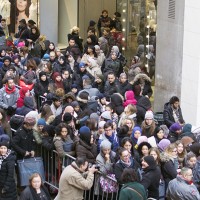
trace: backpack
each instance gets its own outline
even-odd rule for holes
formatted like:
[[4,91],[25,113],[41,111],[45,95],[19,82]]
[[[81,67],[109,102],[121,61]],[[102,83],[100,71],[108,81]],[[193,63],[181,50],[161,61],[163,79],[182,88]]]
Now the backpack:
[[17,116],[16,114],[12,116],[10,120],[10,125],[12,130],[13,128],[16,132],[17,130],[22,124],[24,120],[24,116],[18,115]]

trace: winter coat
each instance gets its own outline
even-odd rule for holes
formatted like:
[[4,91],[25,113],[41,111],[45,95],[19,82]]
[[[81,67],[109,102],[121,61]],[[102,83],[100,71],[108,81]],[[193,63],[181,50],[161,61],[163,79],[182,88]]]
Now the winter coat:
[[[19,200],[36,200],[34,197],[33,193],[31,191],[30,186],[27,186],[22,192],[20,196]],[[43,194],[44,193],[46,195],[45,200],[47,196],[47,200],[51,200],[51,198],[47,189],[45,186],[43,186],[40,188]],[[36,193],[35,195],[37,195]]]
[[[15,165],[16,156],[15,156],[14,152],[11,152],[11,153],[7,158],[3,160],[0,171],[0,199],[3,200],[17,200],[17,190],[14,177]],[[2,189],[5,190],[5,193],[2,193]]]
[[141,127],[142,131],[142,135],[147,137],[148,138],[154,135],[154,131],[156,127],[155,120],[154,122],[153,120],[151,125],[147,125],[145,121],[143,121]]
[[100,93],[98,89],[96,88],[94,88],[90,85],[84,86],[84,89],[79,92],[78,95],[79,97],[79,94],[83,92],[87,92],[88,93],[90,98],[93,96],[98,96]]
[[124,96],[126,91],[132,90],[132,86],[128,81],[128,79],[126,82],[122,83],[120,83],[120,91],[121,95],[123,95]]
[[104,74],[108,74],[108,72],[114,72],[114,73],[117,77],[120,67],[120,61],[118,59],[114,60],[110,59],[112,58],[108,58],[106,59],[105,59],[103,64],[102,66],[103,72]]
[[176,178],[177,174],[177,171],[175,167],[174,160],[174,159],[170,157],[164,152],[160,154],[161,164],[161,168],[162,174],[166,184],[166,188],[168,185],[169,181],[175,178]]
[[[173,110],[170,103],[169,102],[165,104],[164,107],[163,116],[165,125],[169,128],[171,125],[175,123],[175,121],[173,115]],[[183,123],[184,121],[182,114],[181,108],[179,106],[178,110],[179,116],[179,122]]]
[[68,136],[64,139],[63,139],[59,136],[55,136],[55,139],[54,137],[53,142],[55,146],[55,148],[59,156],[60,158],[61,156],[61,158],[65,156],[66,153],[71,155],[74,156],[75,154],[75,148],[73,140],[71,139],[69,135],[66,135]]
[[[125,166],[125,165],[121,160],[117,161],[117,162],[114,166],[114,171],[115,177],[117,180],[117,182],[121,184],[122,183],[121,180],[121,176],[123,172],[124,169],[127,168],[131,168],[135,170],[137,172],[139,172],[140,166],[137,161],[131,158],[131,165],[129,167]],[[139,175],[138,176],[139,178]]]
[[147,95],[149,98],[151,97],[153,92],[151,86],[151,79],[145,74],[140,74],[142,73],[138,74],[137,74],[134,79],[133,82],[133,87],[136,85],[141,85],[140,81],[143,80],[144,82],[141,87],[142,91],[142,95],[145,96]]
[[120,93],[120,85],[118,80],[116,80],[112,83],[109,83],[107,80],[104,87],[104,93],[106,97],[110,97],[112,94],[116,93]]
[[31,152],[31,151],[35,151],[36,147],[36,143],[33,134],[33,130],[29,130],[27,129],[22,125],[17,131],[11,141],[11,145],[14,150],[17,154],[17,158],[19,159],[23,159],[25,157],[26,151]]
[[18,33],[15,34],[15,38],[20,38],[18,39],[25,40],[25,42],[27,38],[28,40],[30,36],[30,32],[28,28],[27,27],[27,26],[24,27],[19,29]]
[[147,192],[148,190],[148,197],[151,198],[149,197],[157,199],[159,198],[159,186],[161,174],[160,168],[157,166],[150,166],[146,168],[145,168],[143,173],[142,174],[142,179],[141,183],[144,187]]
[[31,70],[30,70],[28,71],[24,74],[24,79],[23,80],[25,84],[30,85],[31,85],[31,84],[36,82],[36,77],[37,79],[35,71]]
[[173,200],[198,200],[200,199],[200,195],[197,189],[194,184],[189,183],[180,176],[177,176],[176,178],[169,182],[169,183],[166,195],[168,199]]
[[62,173],[60,178],[59,185],[59,190],[58,194],[55,199],[56,200],[82,200],[83,198],[83,196],[84,190],[88,190],[92,187],[94,178],[94,174],[90,172],[87,173],[86,178],[83,177],[83,173],[79,171],[79,170],[75,162],[71,163],[73,164],[67,166]]
[[76,144],[76,148],[75,146],[76,152],[76,156],[79,157],[85,157],[88,162],[91,163],[95,163],[97,154],[97,146],[94,144],[89,144],[91,145],[86,144],[83,140],[79,139],[79,140]]
[[139,125],[143,122],[145,115],[146,111],[150,109],[151,107],[151,103],[149,99],[149,98],[142,96],[141,95],[141,99],[140,97],[138,101],[137,99],[136,109],[137,107],[137,124],[139,124]]
[[34,88],[34,92],[36,97],[38,98],[39,96],[43,96],[44,94],[50,92],[48,91],[49,89],[48,88],[49,84],[48,80],[44,82],[44,81],[39,80],[35,83]]
[[11,93],[12,94],[7,94],[5,88],[6,87],[4,87],[0,89],[0,107],[4,109],[6,109],[10,106],[13,106],[11,107],[16,108],[17,104],[16,105],[17,100],[19,97],[19,90],[16,88],[15,92]]
[[135,182],[128,182],[130,183],[125,183],[121,189],[120,191],[119,200],[131,200],[135,199],[136,200],[138,199],[145,200],[147,199],[146,194],[146,190],[145,192],[144,186],[139,183]]
[[33,97],[25,97],[24,100],[24,106],[20,107],[22,108],[17,108],[15,114],[16,114],[24,116],[31,111],[35,110],[35,107]]

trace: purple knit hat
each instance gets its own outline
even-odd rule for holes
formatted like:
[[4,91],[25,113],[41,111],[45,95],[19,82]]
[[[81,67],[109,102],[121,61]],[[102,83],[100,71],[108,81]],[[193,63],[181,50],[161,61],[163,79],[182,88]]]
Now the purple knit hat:
[[179,123],[175,123],[171,125],[169,129],[170,131],[175,132],[182,129],[182,127]]

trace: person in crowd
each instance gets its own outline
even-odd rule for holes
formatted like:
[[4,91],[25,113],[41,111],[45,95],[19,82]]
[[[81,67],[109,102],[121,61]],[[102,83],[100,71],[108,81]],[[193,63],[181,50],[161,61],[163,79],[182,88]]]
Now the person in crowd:
[[87,53],[89,45],[90,46],[95,46],[97,43],[97,39],[96,35],[89,35],[88,37],[87,35],[86,43],[85,41],[83,53]]
[[112,52],[110,56],[111,57],[106,58],[103,63],[102,65],[102,69],[101,67],[103,74],[104,72],[104,74],[106,77],[109,72],[113,72],[115,75],[116,76],[118,75],[120,68],[120,62],[118,58],[117,59],[117,54],[114,52]]
[[53,70],[52,65],[50,62],[48,62],[43,65],[43,70],[46,74],[48,81],[51,81],[52,79]]
[[30,34],[28,39],[26,40],[30,43],[28,44],[29,50],[35,49],[34,48],[35,42],[37,41],[40,35],[40,31],[39,30],[36,26],[32,26],[30,30]]
[[41,108],[40,112],[41,110],[41,112],[38,116],[38,118],[43,118],[45,120],[46,124],[51,124],[52,122],[55,118],[55,116],[51,109],[50,105],[46,104],[44,104]]
[[34,111],[36,108],[34,100],[32,96],[28,96],[24,98],[24,104],[21,108],[17,108],[15,112],[15,114],[24,116],[30,112],[30,111]]
[[33,131],[33,135],[35,139],[37,144],[41,144],[42,142],[42,138],[41,137],[43,128],[44,128],[45,125],[46,127],[46,123],[45,119],[41,118],[40,117],[37,121],[37,125],[38,126],[34,127]]
[[49,87],[49,81],[47,77],[46,72],[42,71],[39,74],[39,78],[36,82],[34,86],[34,91],[36,99],[37,99],[41,96],[46,97],[48,93]]
[[163,114],[164,122],[167,126],[169,128],[172,124],[176,123],[180,123],[178,124],[183,125],[185,122],[182,115],[182,111],[180,105],[180,101],[178,97],[176,96],[174,96],[170,98],[169,102],[168,102],[164,105],[164,109]]
[[134,92],[132,90],[128,90],[127,92],[126,90],[124,97],[125,95],[125,100],[123,104],[124,107],[128,106],[129,104],[136,105],[137,103],[137,101],[134,96]]
[[19,91],[19,98],[17,100],[17,108],[22,108],[20,107],[24,106],[24,98],[30,96],[31,95],[28,87],[22,87]]
[[132,158],[128,150],[124,148],[120,148],[119,150],[119,154],[120,158],[119,159],[114,166],[114,170],[115,176],[118,182],[118,183],[122,183],[122,179],[121,181],[123,171],[125,170],[123,169],[129,168],[134,169],[136,171],[137,175],[137,177],[139,177],[138,175],[138,171],[140,168],[139,164]]
[[15,37],[16,38],[20,40],[22,40],[27,41],[25,40],[29,39],[30,35],[30,32],[27,26],[26,21],[25,19],[21,19],[19,22],[18,32],[14,35]]
[[[92,83],[92,87],[95,88],[97,88],[101,94],[104,93],[104,88],[105,82],[103,74],[96,74],[96,76],[94,82]],[[99,93],[98,98],[99,96],[100,95],[101,96]]]
[[2,29],[4,33],[6,38],[10,37],[9,36],[9,33],[8,26],[6,22],[6,19],[2,18],[1,21],[0,26]]
[[67,65],[65,56],[60,56],[57,60],[56,64],[54,66],[53,71],[56,72],[62,73],[64,70],[67,70]]
[[76,46],[77,44],[81,52],[83,52],[83,44],[82,46],[83,39],[81,39],[79,35],[80,31],[79,27],[75,26],[73,28],[72,26],[71,33],[68,34],[68,42],[73,38],[76,44]]
[[113,72],[109,72],[107,76],[107,81],[105,83],[104,89],[104,93],[107,98],[111,96],[112,94],[116,93],[120,93],[120,87],[119,82],[116,77],[114,73]]
[[185,159],[187,152],[182,142],[183,141],[178,140],[174,143],[177,145],[177,157],[178,155],[177,159],[178,157],[179,168],[181,169],[184,165]]
[[104,28],[107,27],[109,28],[111,24],[111,20],[112,21],[110,17],[108,16],[108,12],[107,10],[103,10],[102,13],[102,14],[99,19],[97,25],[99,33],[99,37],[101,37],[103,32]]
[[7,115],[4,109],[0,108],[0,128],[4,130],[2,131],[9,136],[11,137],[12,132],[11,131],[10,123],[7,123]]
[[160,126],[156,126],[154,132],[154,137],[156,141],[156,145],[157,144],[163,139],[164,139],[164,132],[163,128],[159,127]]
[[145,158],[144,157],[149,155],[149,150],[152,146],[147,142],[141,142],[138,146],[137,150],[138,152],[140,157],[140,161],[143,159],[141,158]]
[[176,123],[178,122],[174,123],[170,126],[169,130],[170,130],[168,137],[168,138],[172,144],[173,143],[176,142],[176,141],[181,139],[182,130],[182,126],[178,123]]
[[166,139],[162,139],[157,145],[160,152],[164,152],[169,145],[171,144],[170,140]]
[[148,136],[146,137],[148,138],[154,135],[154,131],[156,127],[155,121],[154,120],[154,116],[152,111],[147,111],[145,115],[145,117],[144,121],[143,121],[141,126],[142,130],[142,135]]
[[61,75],[59,72],[54,72],[52,76],[53,82],[50,83],[49,87],[51,88],[50,91],[51,92],[55,94],[55,90],[59,88],[65,89],[64,88],[64,86]]
[[158,167],[156,162],[153,156],[144,156],[142,160],[142,168],[143,170],[141,183],[144,187],[147,192],[148,190],[148,198],[158,199],[159,197],[159,185],[161,174],[160,168]]
[[19,90],[15,87],[13,79],[8,79],[7,82],[4,87],[0,89],[0,108],[5,109],[8,115],[11,116],[13,115],[17,106],[16,102],[19,97]]
[[100,146],[102,141],[106,140],[110,141],[110,142],[112,145],[112,151],[116,152],[117,149],[119,145],[118,139],[116,134],[113,129],[113,125],[112,121],[107,121],[104,125],[104,131],[105,131],[104,133],[100,135],[98,143],[98,152],[100,152]]
[[55,52],[55,44],[52,42],[50,42],[48,46],[48,48],[46,52],[46,53],[50,55],[51,52]]
[[120,126],[121,127],[125,125],[128,126],[128,134],[127,132],[128,136],[131,136],[133,129],[135,125],[134,120],[130,118],[127,118],[127,117],[123,119]]
[[97,152],[97,147],[95,143],[94,145],[94,139],[92,134],[91,133],[90,129],[86,126],[82,126],[79,130],[79,140],[76,144],[76,153],[77,157],[87,158],[85,159],[90,163],[94,164],[96,160]]
[[120,191],[119,200],[124,200],[124,199],[128,200],[137,199],[145,200],[147,199],[146,192],[143,185],[142,185],[138,182],[137,175],[134,169],[129,168],[125,168],[122,174],[121,179],[124,184],[121,189]]
[[[77,157],[75,161],[70,165],[67,166],[63,171],[60,178],[59,183],[59,188],[58,193],[55,199],[56,200],[66,200],[66,196],[69,200],[74,198],[79,199],[83,199],[83,196],[84,190],[88,190],[92,187],[94,179],[94,174],[97,170],[94,165],[92,167],[88,168],[88,162],[86,158],[81,157]],[[83,177],[83,172],[87,172],[85,177]]]
[[15,84],[18,85],[19,79],[19,75],[17,73],[16,68],[12,65],[11,65],[4,76],[3,80],[2,78],[2,83],[5,84],[8,78],[12,78],[13,79]]
[[50,196],[49,192],[45,186],[42,182],[42,179],[40,175],[41,174],[35,173],[34,174],[33,173],[29,179],[29,186],[26,187],[22,192],[20,196],[19,200],[38,200],[40,199],[51,200],[51,196]]
[[97,63],[101,68],[102,66],[102,65],[105,59],[105,55],[103,51],[101,49],[99,45],[95,45],[94,48],[95,46],[95,51],[97,55]]
[[163,175],[165,183],[165,190],[167,189],[168,185],[168,184],[172,179],[176,178],[177,175],[180,170],[178,169],[179,167],[177,156],[177,145],[173,143],[174,144],[170,144],[165,150],[165,151],[160,154],[161,164],[162,175]]
[[62,73],[62,77],[65,93],[66,93],[70,92],[72,84],[72,79],[70,75],[70,71],[66,69],[67,70],[63,70]]
[[134,148],[137,149],[138,147],[138,145],[137,145],[139,137],[141,136],[142,132],[141,128],[139,126],[135,126],[132,131],[131,138]]
[[192,176],[193,178],[192,170],[189,168],[184,167],[184,168],[181,169],[181,175],[177,176],[176,178],[170,181],[168,187],[166,195],[167,199],[172,200],[180,199],[183,200],[198,200],[200,199],[200,195],[196,187],[192,182]]
[[36,121],[34,117],[25,117],[22,125],[17,131],[11,141],[11,145],[14,150],[17,154],[17,159],[20,159],[33,157],[35,156],[36,146],[36,145],[33,134],[33,128],[36,123]]
[[61,123],[56,127],[55,132],[56,134],[53,140],[55,147],[56,151],[58,152],[58,156],[62,158],[63,157],[64,157],[66,153],[72,156],[75,156],[75,146],[74,142],[78,139],[76,137],[72,140],[69,134],[69,128],[63,123]]
[[78,45],[77,45],[74,37],[71,37],[68,42],[69,42],[69,45],[66,49],[65,55],[67,55],[65,56],[69,55],[71,52],[74,56],[75,61],[77,61],[81,59],[81,55],[82,55],[81,51]]
[[14,177],[14,173],[16,157],[14,152],[9,149],[9,143],[5,141],[1,142],[0,143],[0,178],[1,176],[0,183],[0,199],[5,200],[17,200],[17,190],[15,181]]
[[62,109],[61,100],[59,97],[55,96],[53,96],[52,103],[50,107],[53,114],[53,116],[54,114],[56,118],[58,116],[62,113]]
[[121,115],[118,125],[119,128],[120,126],[123,121],[123,120],[129,118],[127,119],[133,120],[134,123],[133,126],[136,124],[137,124],[137,118],[136,120],[137,114],[136,116],[137,110],[136,106],[132,104],[128,104],[124,109],[124,111]]
[[153,92],[151,86],[151,82],[150,78],[145,74],[141,73],[139,74],[137,74],[134,79],[133,82],[133,87],[137,86],[135,85],[140,85],[141,89],[141,93],[142,95],[147,97],[149,98],[151,97]]
[[[130,92],[132,90],[132,86],[128,81],[126,73],[121,73],[119,77],[120,85],[121,93],[124,97],[126,95],[124,94],[128,91]],[[133,104],[135,105],[137,101],[135,102],[134,94],[133,92],[133,98],[127,100],[133,100],[134,98],[134,102]],[[131,98],[132,96],[132,95],[130,96]],[[126,100],[126,97],[125,98]]]
[[106,39],[103,37],[99,37],[98,42],[100,49],[101,51],[102,49],[102,53],[103,52],[106,57],[109,51],[109,47],[107,39]]
[[[112,104],[115,109],[116,114],[119,116],[123,113],[124,109],[123,105],[124,97],[119,93],[115,93],[110,96],[110,100]],[[117,120],[116,125],[118,122]]]

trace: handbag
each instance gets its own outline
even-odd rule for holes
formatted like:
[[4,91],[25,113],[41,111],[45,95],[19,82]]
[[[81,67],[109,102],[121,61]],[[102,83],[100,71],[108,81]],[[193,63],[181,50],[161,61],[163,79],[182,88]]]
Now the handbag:
[[39,173],[42,179],[43,184],[45,181],[45,177],[44,168],[43,159],[40,157],[33,157],[35,158],[30,158],[21,160],[17,160],[19,175],[20,182],[20,186],[25,186],[29,185],[29,180],[30,176],[34,173]]
[[114,193],[118,191],[118,186],[117,182],[116,182],[113,180],[111,180],[114,179],[115,179],[115,174],[109,174],[106,176],[113,178],[111,179],[108,178],[104,176],[101,176],[100,179],[100,184],[103,192],[110,193]]
[[24,84],[26,83],[22,80],[19,81],[19,86],[22,87],[26,87],[31,91],[33,89],[34,85],[34,83],[27,85],[28,84]]

